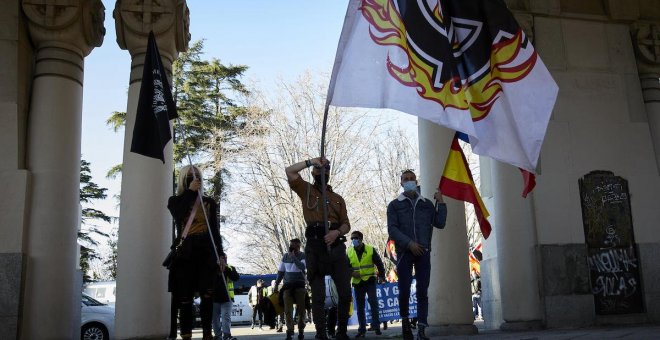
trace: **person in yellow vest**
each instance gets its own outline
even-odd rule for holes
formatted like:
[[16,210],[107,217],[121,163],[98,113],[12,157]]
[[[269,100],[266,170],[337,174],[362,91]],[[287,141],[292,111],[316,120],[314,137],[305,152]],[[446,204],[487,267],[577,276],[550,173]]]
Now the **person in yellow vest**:
[[[235,340],[236,338],[232,337],[230,328],[231,326],[231,314],[234,298],[234,282],[240,278],[236,268],[226,262],[227,258],[225,254],[221,254],[222,262],[227,263],[222,274],[219,269],[214,282],[213,310],[212,323],[214,334],[214,340]],[[223,273],[226,284],[226,290],[222,278]]]
[[374,330],[377,335],[381,335],[376,292],[376,283],[383,283],[385,279],[384,275],[385,271],[383,263],[376,249],[372,246],[363,243],[363,234],[359,231],[355,231],[351,233],[352,247],[347,250],[347,254],[352,268],[352,284],[354,288],[359,326],[356,338],[365,337],[366,332],[365,293],[368,297],[371,313],[371,326],[370,330]]

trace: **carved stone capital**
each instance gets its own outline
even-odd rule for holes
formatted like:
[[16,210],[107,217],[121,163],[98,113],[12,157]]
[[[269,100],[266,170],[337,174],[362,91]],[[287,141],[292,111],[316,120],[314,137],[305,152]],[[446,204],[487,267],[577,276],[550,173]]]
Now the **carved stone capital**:
[[94,47],[101,46],[105,33],[105,29],[103,25],[105,16],[105,8],[100,0],[22,0],[22,8],[27,18],[31,38],[38,49],[55,44],[59,47],[67,48],[83,57],[89,54]]
[[120,48],[128,50],[133,58],[146,52],[148,33],[153,30],[162,57],[170,63],[174,60],[179,52],[186,51],[190,40],[189,25],[189,10],[185,0],[117,0],[113,14],[117,36],[117,42]]
[[660,103],[660,73],[647,73],[643,74],[640,74],[640,81],[642,89],[643,98],[645,103],[653,102],[656,103]]
[[631,29],[633,45],[637,56],[638,66],[640,74],[645,73],[656,73],[660,71],[660,22],[650,23],[637,22],[633,24]]

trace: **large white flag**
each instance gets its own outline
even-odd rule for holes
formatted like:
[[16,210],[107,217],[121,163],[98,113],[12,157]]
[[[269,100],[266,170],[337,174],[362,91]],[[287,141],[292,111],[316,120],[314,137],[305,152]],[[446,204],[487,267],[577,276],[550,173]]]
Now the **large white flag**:
[[470,142],[475,153],[493,158],[534,172],[548,123],[558,92],[558,87],[525,35],[502,0],[350,0],[333,70],[328,97],[329,105],[348,107],[391,108],[417,116],[469,135]]

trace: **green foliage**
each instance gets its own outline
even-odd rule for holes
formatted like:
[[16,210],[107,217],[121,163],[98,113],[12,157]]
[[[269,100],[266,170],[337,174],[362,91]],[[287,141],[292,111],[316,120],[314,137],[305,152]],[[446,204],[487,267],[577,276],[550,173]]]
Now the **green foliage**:
[[[172,92],[176,105],[179,118],[173,122],[174,130],[174,160],[177,168],[190,162],[200,165],[211,178],[207,179],[205,191],[217,201],[221,199],[225,182],[230,172],[222,166],[228,155],[245,147],[244,138],[252,132],[247,132],[251,113],[246,107],[239,104],[241,98],[250,93],[240,79],[248,68],[244,65],[225,65],[215,58],[208,60],[203,58],[204,41],[200,40],[191,44],[188,51],[181,53],[173,63]],[[114,111],[105,122],[115,133],[126,124],[126,113]],[[106,176],[113,179],[121,174],[122,164],[110,168]]]
[[115,179],[121,174],[123,165],[121,163],[114,166],[110,169],[108,170],[106,174],[106,178],[111,179]]
[[[176,142],[174,148],[174,159],[177,164],[188,162],[185,158],[189,155],[194,159],[205,158],[216,148],[225,149],[229,140],[233,140],[244,126],[247,115],[247,109],[236,103],[236,97],[248,94],[247,88],[239,80],[248,67],[243,65],[236,66],[232,65],[227,66],[220,63],[219,59],[203,60],[203,41],[199,40],[193,43],[187,52],[181,53],[178,58],[173,64],[173,92],[177,105],[177,112],[180,117],[175,127]],[[216,138],[219,134],[223,138]]]
[[116,132],[121,128],[125,126],[126,116],[126,112],[114,111],[106,121],[106,125],[107,125],[114,131],[112,132]]
[[90,163],[81,158],[80,185],[80,200],[82,207],[82,224],[81,229],[78,233],[78,240],[81,245],[80,256],[80,266],[83,273],[83,281],[88,282],[93,279],[88,275],[91,261],[102,259],[96,249],[100,243],[91,236],[108,237],[108,234],[100,230],[98,226],[91,224],[92,221],[98,220],[110,223],[113,219],[101,211],[89,206],[93,201],[107,198],[106,188],[102,188],[92,181],[90,167]]
[[[181,53],[173,63],[172,92],[180,119],[173,122],[175,135],[174,152],[175,165],[188,164],[188,156],[193,162],[205,165],[213,164],[210,168],[213,175],[211,191],[216,199],[220,198],[223,182],[222,177],[230,173],[219,166],[226,153],[239,150],[243,145],[236,140],[240,139],[241,131],[247,126],[249,110],[237,103],[238,98],[250,93],[240,79],[248,67],[244,65],[225,65],[215,58],[208,60],[202,58],[204,45],[203,39],[192,43],[187,52]],[[126,124],[126,113],[114,111],[105,122],[115,133]],[[121,172],[121,163],[108,171],[107,177],[115,179]]]
[[107,244],[111,250],[109,257],[104,261],[105,268],[110,279],[116,280],[117,272],[117,242],[118,240],[117,235],[117,231],[113,230],[110,236],[108,237]]

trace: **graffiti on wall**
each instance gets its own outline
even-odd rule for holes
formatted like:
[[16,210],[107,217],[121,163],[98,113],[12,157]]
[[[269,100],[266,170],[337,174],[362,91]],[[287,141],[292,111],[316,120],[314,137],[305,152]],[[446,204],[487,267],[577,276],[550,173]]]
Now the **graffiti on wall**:
[[591,287],[595,302],[596,314],[601,315],[639,313],[643,312],[642,292],[640,283],[639,264],[634,238],[628,184],[626,180],[607,171],[594,171],[584,176],[579,182],[585,238],[588,249],[588,257],[587,261],[590,271]]

